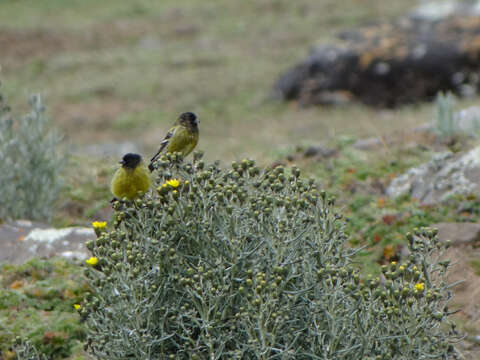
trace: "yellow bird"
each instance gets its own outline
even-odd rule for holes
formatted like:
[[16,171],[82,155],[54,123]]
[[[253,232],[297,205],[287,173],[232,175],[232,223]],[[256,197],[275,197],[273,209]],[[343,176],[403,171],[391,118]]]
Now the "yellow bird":
[[126,199],[131,200],[147,192],[150,184],[150,175],[140,155],[132,153],[127,153],[120,162],[122,166],[117,170],[112,179],[110,189],[114,196],[118,199],[128,198]]
[[159,157],[162,151],[165,149],[167,153],[180,152],[184,157],[191,153],[197,144],[199,139],[199,129],[198,127],[199,121],[196,115],[191,112],[186,112],[181,114],[174,124],[174,126],[170,129],[162,142],[158,151],[152,158],[148,167],[152,172],[155,168],[154,163]]

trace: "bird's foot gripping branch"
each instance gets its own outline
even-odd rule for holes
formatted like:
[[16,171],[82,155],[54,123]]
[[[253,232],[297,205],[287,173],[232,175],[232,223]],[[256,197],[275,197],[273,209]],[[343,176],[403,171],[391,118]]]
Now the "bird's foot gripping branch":
[[444,246],[438,242],[435,230],[422,229],[408,235],[410,255],[403,263],[393,263],[383,269],[385,281],[375,278],[362,279],[353,263],[356,251],[348,247],[341,214],[334,211],[334,201],[325,192],[317,189],[314,181],[302,178],[297,168],[259,169],[251,159],[235,162],[227,169],[203,161],[197,152],[192,163],[185,163],[178,154],[167,154],[158,161],[154,192],[129,202],[114,202],[115,220],[111,230],[99,232],[97,239],[87,244],[97,262],[85,270],[93,291],[78,308],[89,329],[87,342],[90,353],[98,359],[275,359],[390,359],[455,358],[455,350],[451,343],[459,336],[449,321],[447,304],[451,295],[445,276],[450,263],[440,261],[438,257]]

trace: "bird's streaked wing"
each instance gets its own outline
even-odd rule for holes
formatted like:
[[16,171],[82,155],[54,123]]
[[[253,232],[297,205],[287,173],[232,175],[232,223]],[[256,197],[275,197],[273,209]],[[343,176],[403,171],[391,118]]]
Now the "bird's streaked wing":
[[167,133],[165,137],[162,141],[159,149],[155,155],[152,158],[150,162],[149,169],[152,170],[153,165],[152,165],[154,161],[156,161],[159,156],[164,149],[168,144],[170,140],[175,133],[177,129],[177,127],[174,127]]

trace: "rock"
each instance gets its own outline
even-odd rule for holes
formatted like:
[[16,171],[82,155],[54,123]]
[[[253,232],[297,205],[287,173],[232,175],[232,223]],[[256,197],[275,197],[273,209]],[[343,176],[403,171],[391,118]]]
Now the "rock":
[[413,133],[421,134],[425,134],[430,133],[433,131],[433,127],[432,123],[423,123],[413,128]]
[[474,15],[479,17],[480,13],[480,1],[475,0],[471,1],[462,1],[448,0],[440,1],[437,0],[433,1],[429,1],[422,4],[408,14],[411,19],[419,20],[436,21],[443,20],[451,16],[457,15],[470,16]]
[[356,141],[353,145],[354,148],[361,150],[372,150],[377,148],[383,145],[385,143],[382,140],[377,137],[372,137],[370,138],[360,139]]
[[276,160],[278,161],[274,161],[270,166],[270,168],[274,169],[275,168],[281,166],[283,167],[288,165],[287,164],[285,161],[281,160]]
[[480,130],[480,106],[472,106],[465,109],[459,111],[454,114],[454,119],[456,123],[458,130],[459,131],[477,138]]
[[340,33],[329,43],[318,46],[312,50],[308,57],[279,77],[274,87],[274,95],[283,100],[297,100],[302,105],[333,104],[356,100],[372,106],[393,107],[404,104],[433,100],[438,92],[450,90],[459,95],[476,91],[480,85],[480,17],[473,11],[466,14],[454,15],[434,21],[431,17],[406,17],[393,24],[374,24]]
[[158,49],[162,47],[162,42],[156,37],[154,37],[150,35],[143,37],[139,39],[138,44],[139,47],[151,50],[154,49]]
[[461,223],[439,223],[431,225],[432,228],[437,228],[439,232],[438,233],[439,240],[443,242],[447,240],[451,240],[454,245],[473,245],[480,241],[480,223]]
[[472,150],[462,155],[455,155],[450,152],[436,154],[429,162],[409,170],[404,174],[394,179],[388,187],[386,192],[389,197],[394,198],[402,195],[407,194],[419,200],[423,205],[430,205],[443,202],[453,195],[466,195],[480,192],[480,147],[477,147]]
[[307,148],[304,152],[304,157],[311,157],[326,158],[335,155],[337,151],[335,149],[331,148],[321,145],[312,145]]
[[43,224],[22,220],[0,225],[0,263],[6,262],[17,265],[21,264],[34,257],[47,257],[58,256],[73,259],[78,259],[83,260],[91,255],[85,246],[85,242],[96,237],[92,228],[80,227],[71,227],[56,229]]
[[305,149],[302,147],[297,147],[296,152],[287,155],[285,159],[289,162],[300,160],[306,158],[312,158],[319,161],[333,156],[337,154],[338,150],[320,143],[316,145],[310,145]]

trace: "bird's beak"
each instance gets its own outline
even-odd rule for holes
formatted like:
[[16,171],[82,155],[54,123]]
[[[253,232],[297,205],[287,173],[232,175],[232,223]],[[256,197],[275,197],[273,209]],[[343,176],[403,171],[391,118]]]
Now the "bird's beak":
[[126,163],[122,160],[118,162],[120,163],[119,164],[123,165]]

